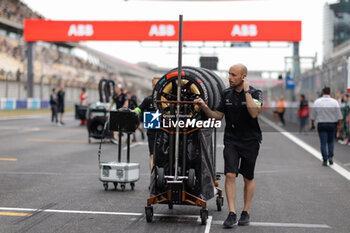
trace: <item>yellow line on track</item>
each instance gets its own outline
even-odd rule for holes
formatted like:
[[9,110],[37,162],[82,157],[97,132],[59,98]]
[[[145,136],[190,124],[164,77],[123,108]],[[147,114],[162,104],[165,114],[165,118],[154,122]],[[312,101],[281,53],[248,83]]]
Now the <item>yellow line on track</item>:
[[0,161],[17,161],[17,159],[15,158],[0,158]]
[[30,216],[33,215],[29,213],[25,213],[11,212],[0,212],[0,215],[9,216]]
[[76,140],[60,139],[55,139],[39,138],[27,138],[26,141],[31,142],[44,142],[61,143],[82,143],[86,144],[88,142],[85,140]]

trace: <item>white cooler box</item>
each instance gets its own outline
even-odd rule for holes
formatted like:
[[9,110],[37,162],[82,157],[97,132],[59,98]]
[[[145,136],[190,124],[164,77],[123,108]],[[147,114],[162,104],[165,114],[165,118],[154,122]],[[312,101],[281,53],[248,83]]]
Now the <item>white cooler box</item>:
[[101,162],[100,165],[100,174],[99,179],[104,182],[124,182],[128,183],[131,182],[135,182],[139,180],[139,175],[140,165],[137,163],[129,163],[113,161],[111,162]]

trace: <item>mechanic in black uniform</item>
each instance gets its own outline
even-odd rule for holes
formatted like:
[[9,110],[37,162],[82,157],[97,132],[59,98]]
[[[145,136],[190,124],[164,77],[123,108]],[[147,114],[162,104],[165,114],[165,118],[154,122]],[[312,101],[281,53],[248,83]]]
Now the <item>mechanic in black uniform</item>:
[[[119,84],[114,87],[114,93],[112,97],[111,103],[109,109],[107,110],[109,113],[115,103],[116,106],[116,109],[118,109],[122,107],[128,107],[129,103],[126,93],[122,88],[122,86],[123,85]],[[110,140],[115,144],[118,144],[118,139],[117,141],[118,136],[118,132],[114,132],[114,138]]]
[[262,138],[260,127],[257,118],[261,110],[262,102],[262,92],[250,86],[247,77],[247,68],[242,64],[237,64],[230,67],[229,72],[229,81],[230,87],[224,90],[221,94],[221,101],[216,111],[211,110],[201,98],[195,100],[203,110],[209,118],[213,118],[221,120],[225,114],[226,126],[224,136],[224,166],[226,178],[225,181],[225,189],[230,213],[224,223],[224,227],[233,227],[237,222],[237,217],[235,208],[236,186],[236,177],[240,172],[243,176],[244,182],[244,207],[237,225],[249,225],[249,211],[255,189],[254,174],[255,163],[257,158]]
[[[147,96],[138,107],[133,110],[139,114],[143,114],[144,111],[149,112],[156,111],[156,107],[153,100],[152,95],[148,96]],[[155,146],[155,141],[157,129],[147,129],[147,134],[149,151],[150,155],[149,166],[150,170],[152,170],[153,164],[153,158]],[[160,79],[160,77],[154,77],[152,80],[152,89],[154,89],[156,84]]]

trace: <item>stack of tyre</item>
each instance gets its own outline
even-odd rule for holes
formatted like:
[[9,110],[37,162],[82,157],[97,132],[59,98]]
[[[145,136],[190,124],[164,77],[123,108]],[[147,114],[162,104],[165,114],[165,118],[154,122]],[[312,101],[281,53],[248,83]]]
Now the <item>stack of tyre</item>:
[[[210,70],[202,68],[183,66],[182,68],[181,87],[181,101],[192,101],[199,97],[205,101],[209,108],[214,109],[219,105],[220,99],[220,93],[224,90],[225,86],[221,78],[217,74]],[[152,94],[154,100],[168,101],[177,100],[178,69],[176,68],[166,73],[158,82],[155,87]],[[194,118],[200,118],[201,116],[199,107],[196,105],[189,105],[188,108],[187,113]],[[170,114],[170,104],[166,103],[158,103],[156,104],[161,113],[168,115]],[[180,109],[180,114],[184,114],[183,110]]]
[[101,79],[99,83],[99,102],[92,105],[88,108],[87,115],[88,140],[89,144],[91,142],[91,138],[98,139],[112,138],[113,133],[108,130],[108,126],[104,129],[105,124],[107,120],[107,114],[108,116],[107,110],[110,104],[110,100],[113,94],[113,90],[116,83],[112,80]]

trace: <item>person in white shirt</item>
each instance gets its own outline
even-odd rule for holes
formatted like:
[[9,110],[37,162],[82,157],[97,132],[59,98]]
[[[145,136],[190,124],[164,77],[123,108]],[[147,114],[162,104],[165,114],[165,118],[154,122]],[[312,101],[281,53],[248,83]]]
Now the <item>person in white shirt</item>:
[[[327,161],[331,165],[333,164],[334,148],[334,142],[337,126],[338,128],[341,126],[342,116],[339,104],[336,100],[330,97],[330,87],[325,87],[322,91],[322,97],[318,98],[314,103],[311,113],[310,117],[311,121],[311,129],[315,129],[315,121],[318,123],[317,128],[320,140],[321,148],[321,152],[323,159],[322,166],[327,166]],[[328,145],[328,150],[326,149]]]

